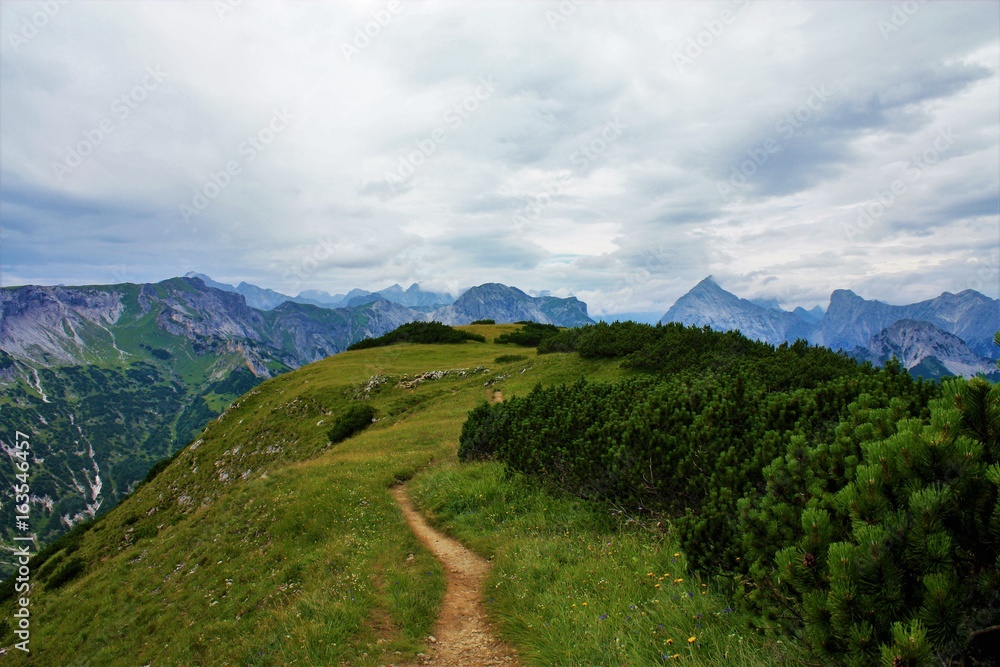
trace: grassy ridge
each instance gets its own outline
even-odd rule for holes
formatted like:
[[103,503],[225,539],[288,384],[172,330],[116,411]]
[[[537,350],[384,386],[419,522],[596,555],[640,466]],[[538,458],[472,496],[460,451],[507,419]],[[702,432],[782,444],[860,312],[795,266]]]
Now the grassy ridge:
[[[494,363],[509,347],[472,342],[449,346],[404,345],[344,353],[259,385],[208,426],[197,444],[182,451],[166,469],[91,528],[73,555],[55,554],[53,563],[79,557],[85,564],[84,573],[53,591],[37,578],[32,596],[32,659],[14,649],[4,659],[11,664],[69,665],[204,664],[208,665],[377,664],[406,661],[423,648],[445,586],[442,569],[411,535],[387,488],[426,469],[415,481],[417,500],[449,530],[495,561],[490,606],[505,634],[521,649],[528,665],[662,664],[664,654],[707,663],[763,664],[772,655],[747,635],[743,622],[709,586],[690,581],[669,535],[611,518],[604,508],[548,493],[521,482],[505,482],[495,464],[460,466],[452,463],[465,414],[495,388],[507,395],[526,394],[533,385],[620,379],[625,374],[612,362],[559,354]],[[353,397],[375,375],[408,375],[481,365],[491,368],[491,375],[451,375],[404,389],[388,383],[370,392],[378,423],[332,448],[326,434],[336,417],[358,402]],[[466,328],[491,340],[516,327],[480,325]],[[14,644],[10,628],[0,628],[0,647]],[[10,601],[0,606],[0,620],[12,617]]]

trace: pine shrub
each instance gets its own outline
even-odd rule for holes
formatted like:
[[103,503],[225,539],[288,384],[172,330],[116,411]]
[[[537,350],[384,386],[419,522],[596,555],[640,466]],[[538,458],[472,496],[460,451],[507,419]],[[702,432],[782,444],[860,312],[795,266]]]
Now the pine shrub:
[[328,433],[330,443],[335,444],[347,439],[371,425],[376,413],[373,407],[366,403],[353,405],[344,413],[338,416]]

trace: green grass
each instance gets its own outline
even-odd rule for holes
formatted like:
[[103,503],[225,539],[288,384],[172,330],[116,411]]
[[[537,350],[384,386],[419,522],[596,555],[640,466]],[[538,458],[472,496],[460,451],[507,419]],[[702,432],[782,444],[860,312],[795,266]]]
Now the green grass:
[[[533,356],[496,365],[504,346],[472,342],[458,345],[400,345],[341,354],[265,382],[234,403],[159,474],[87,531],[74,554],[53,554],[53,560],[83,559],[85,572],[54,590],[38,579],[32,593],[32,658],[13,650],[4,659],[12,665],[369,665],[406,662],[425,648],[446,583],[440,564],[414,539],[388,488],[413,477],[411,492],[437,523],[495,562],[487,601],[503,635],[518,648],[526,665],[663,664],[663,654],[702,664],[760,665],[775,660],[775,652],[748,633],[744,617],[724,611],[727,603],[684,573],[684,561],[666,532],[611,517],[606,508],[549,492],[520,480],[505,480],[497,464],[458,465],[454,459],[464,415],[498,388],[507,396],[526,393],[535,385],[622,378],[615,364],[564,354]],[[361,433],[331,447],[326,435],[335,417],[357,402],[351,396],[374,375],[405,375],[483,365],[494,372],[426,381],[413,390],[387,385],[371,395],[379,421]],[[466,328],[491,340],[514,325],[479,325]],[[0,647],[14,644],[10,630],[0,633]],[[10,619],[10,602],[0,605],[0,616]]]
[[609,508],[546,489],[521,477],[507,478],[500,463],[451,464],[426,469],[411,482],[411,492],[417,505],[439,526],[494,562],[488,587],[489,607],[507,638],[516,645],[527,664],[578,666],[656,665],[677,662],[700,665],[773,665],[782,656],[749,628],[748,617],[731,609],[727,601],[686,571],[685,560],[668,533],[652,524],[613,514]]

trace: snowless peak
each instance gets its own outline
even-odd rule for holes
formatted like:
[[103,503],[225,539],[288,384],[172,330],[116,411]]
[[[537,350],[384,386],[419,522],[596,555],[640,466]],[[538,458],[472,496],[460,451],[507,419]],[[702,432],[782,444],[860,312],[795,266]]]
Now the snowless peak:
[[722,289],[715,280],[713,275],[709,275],[698,283],[691,291],[700,290],[706,290],[711,289],[716,290],[720,290]]
[[831,294],[831,306],[836,302],[853,302],[864,301],[864,299],[849,289],[836,289]]

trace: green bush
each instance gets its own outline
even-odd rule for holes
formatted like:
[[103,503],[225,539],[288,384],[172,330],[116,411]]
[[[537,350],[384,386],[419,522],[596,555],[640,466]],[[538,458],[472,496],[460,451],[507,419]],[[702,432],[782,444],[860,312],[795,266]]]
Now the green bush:
[[485,337],[481,335],[459,330],[436,321],[434,322],[413,322],[402,325],[396,329],[376,338],[368,338],[357,342],[348,347],[348,351],[366,349],[391,345],[399,343],[450,344],[456,344],[468,341],[485,342]]
[[537,354],[545,354],[561,352],[571,352],[576,351],[576,343],[582,331],[579,327],[571,329],[563,329],[553,334],[543,337],[539,342],[537,346]]
[[507,354],[509,355],[501,355],[495,358],[494,361],[495,363],[500,364],[510,363],[527,360],[529,357],[522,355]]
[[63,565],[52,574],[45,582],[46,587],[50,589],[56,589],[62,587],[82,574],[85,569],[85,562],[80,557],[72,557],[65,561]]
[[337,417],[328,433],[331,444],[336,444],[352,436],[370,426],[376,414],[374,409],[367,403],[353,405],[344,413]]
[[493,457],[495,444],[502,436],[498,433],[494,433],[494,418],[502,418],[503,413],[499,411],[492,411],[488,403],[484,402],[471,411],[463,425],[460,437],[460,444],[457,454],[459,461],[469,461],[487,459]]
[[494,457],[506,466],[586,498],[608,501],[628,511],[653,511],[666,518],[685,549],[689,563],[704,575],[742,583],[742,600],[762,613],[762,627],[777,628],[804,641],[821,664],[920,664],[934,656],[945,661],[969,655],[969,642],[1000,622],[1000,505],[997,500],[1000,483],[1000,393],[985,380],[951,381],[939,387],[913,378],[894,362],[879,370],[802,341],[777,348],[729,333],[671,325],[654,327],[620,323],[580,328],[573,339],[581,355],[621,357],[623,365],[649,372],[612,384],[587,383],[535,389],[525,396],[475,408],[462,428],[459,452],[461,460]]
[[494,319],[479,319],[474,321],[469,324],[478,325],[492,325],[496,323]]
[[787,630],[803,638],[824,661],[844,660],[849,664],[929,664],[933,654],[940,663],[961,659],[975,633],[1000,624],[1000,464],[997,457],[997,435],[1000,430],[1000,387],[979,380],[948,380],[942,387],[943,397],[932,402],[929,420],[899,418],[899,405],[857,407],[831,447],[795,442],[783,459],[776,460],[767,470],[768,490],[762,498],[741,502],[741,517],[748,530],[743,544],[753,561],[751,573],[756,583],[750,597],[772,620],[782,620]]
[[559,328],[554,325],[528,322],[518,329],[512,332],[502,334],[495,339],[495,342],[499,344],[514,344],[525,347],[537,347],[543,338],[558,333]]

